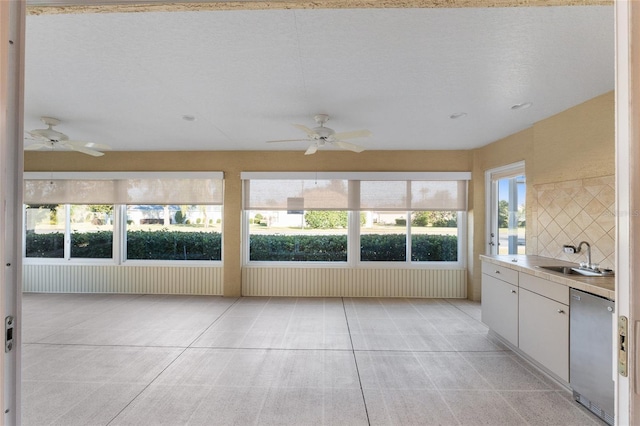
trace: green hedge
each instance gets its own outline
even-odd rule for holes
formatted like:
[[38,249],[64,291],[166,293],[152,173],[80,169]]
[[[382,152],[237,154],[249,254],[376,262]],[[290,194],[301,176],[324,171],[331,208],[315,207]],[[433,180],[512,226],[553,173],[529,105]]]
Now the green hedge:
[[27,231],[26,236],[26,257],[47,258],[64,258],[64,234],[59,232],[43,234],[37,234],[32,231]]
[[134,259],[190,260],[221,260],[221,234],[216,232],[192,232],[170,231],[132,231],[127,233],[127,259]]
[[309,235],[250,235],[250,260],[255,261],[347,261],[347,235],[325,235],[321,236]]
[[[127,258],[145,260],[221,260],[221,233],[166,231],[132,231],[127,233]],[[347,258],[347,235],[250,235],[250,259],[254,261],[340,261],[345,262]],[[404,261],[406,257],[406,237],[402,234],[369,234],[361,236],[361,261]],[[412,240],[412,261],[457,261],[457,237],[445,235],[413,235]],[[87,233],[73,233],[72,238],[71,256],[75,258],[112,258],[112,233],[108,231]],[[27,257],[56,258],[63,258],[64,235],[60,233],[38,234],[29,231],[26,243]]]
[[458,243],[457,236],[453,235],[412,235],[412,261],[458,261]]
[[[347,261],[347,235],[342,235],[337,236],[331,235],[311,236],[303,235],[250,235],[250,260],[257,261]],[[361,261],[406,261],[406,236],[401,234],[369,234],[361,236]],[[412,240],[412,261],[457,261],[457,237],[446,235],[413,235]]]
[[[221,234],[212,232],[185,232],[164,230],[162,231],[132,231],[127,233],[127,259],[136,260],[221,260]],[[71,256],[75,258],[112,258],[113,237],[111,231],[98,231],[100,232],[78,233],[72,234]],[[64,235],[60,233],[37,234],[29,232],[26,239],[26,249],[27,257],[54,258],[62,258],[64,254]]]
[[113,254],[113,236],[111,231],[96,231],[98,232],[84,233],[72,233],[71,238],[71,258],[112,258]]
[[402,234],[367,234],[360,237],[361,243],[361,261],[406,261],[406,235]]

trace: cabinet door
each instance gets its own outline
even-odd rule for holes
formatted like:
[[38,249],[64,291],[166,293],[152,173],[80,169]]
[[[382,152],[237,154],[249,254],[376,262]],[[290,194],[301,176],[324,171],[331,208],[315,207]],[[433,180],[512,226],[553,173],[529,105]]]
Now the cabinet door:
[[569,382],[569,307],[563,304],[524,289],[520,289],[519,300],[519,346],[521,350],[566,382]]
[[482,317],[482,321],[491,329],[515,346],[518,346],[518,287],[515,286],[483,273],[482,278],[482,301],[481,305]]

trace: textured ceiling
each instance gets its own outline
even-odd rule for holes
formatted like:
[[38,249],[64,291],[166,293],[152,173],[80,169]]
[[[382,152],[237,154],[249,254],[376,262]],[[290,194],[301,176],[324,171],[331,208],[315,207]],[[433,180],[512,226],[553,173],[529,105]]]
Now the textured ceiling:
[[[332,117],[327,125],[339,132],[366,128],[374,132],[372,137],[353,141],[370,149],[465,149],[481,146],[523,129],[540,120],[614,89],[614,6],[573,6],[567,7],[378,9],[336,9],[260,10],[31,15],[27,19],[25,110],[25,130],[44,127],[38,117],[51,115],[63,121],[56,129],[75,139],[109,144],[116,150],[239,150],[306,149],[307,143],[265,144],[266,140],[304,137],[291,123],[314,127],[313,114],[326,113]],[[512,110],[511,105],[532,101],[529,109]],[[449,115],[464,111],[467,115],[454,121]],[[182,120],[184,114],[197,117],[193,122]]]

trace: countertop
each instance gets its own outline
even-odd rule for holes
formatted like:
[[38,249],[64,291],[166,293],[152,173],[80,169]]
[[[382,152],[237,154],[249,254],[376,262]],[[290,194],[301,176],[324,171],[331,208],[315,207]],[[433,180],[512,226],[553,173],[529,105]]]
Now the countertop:
[[522,255],[497,255],[493,256],[485,255],[480,255],[480,260],[498,265],[507,268],[539,277],[553,282],[601,296],[615,301],[615,277],[593,277],[577,275],[567,275],[546,270],[539,268],[539,266],[547,266],[551,265],[562,266],[576,267],[576,264],[551,258],[538,256]]

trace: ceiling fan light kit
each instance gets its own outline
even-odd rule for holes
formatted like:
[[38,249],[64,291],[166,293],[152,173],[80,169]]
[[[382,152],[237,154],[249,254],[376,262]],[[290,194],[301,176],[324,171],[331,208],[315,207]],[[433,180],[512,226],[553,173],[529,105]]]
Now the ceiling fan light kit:
[[38,142],[24,147],[25,150],[44,150],[42,149],[54,150],[58,148],[79,152],[96,157],[104,155],[102,151],[111,149],[111,146],[89,142],[76,141],[70,140],[66,134],[54,130],[53,127],[60,124],[60,120],[50,117],[41,117],[41,121],[48,126],[46,129],[37,129],[26,132],[32,137],[26,138]]
[[314,118],[318,126],[312,129],[306,126],[299,124],[293,124],[293,126],[306,133],[308,137],[307,139],[300,139],[278,140],[267,141],[268,143],[291,142],[296,142],[300,141],[313,142],[305,152],[305,155],[310,155],[316,153],[320,147],[324,147],[327,144],[333,145],[341,149],[358,153],[364,151],[364,147],[346,141],[345,139],[351,139],[367,137],[373,134],[368,130],[362,130],[336,133],[333,129],[324,126],[329,119],[329,115],[325,114],[316,114]]

